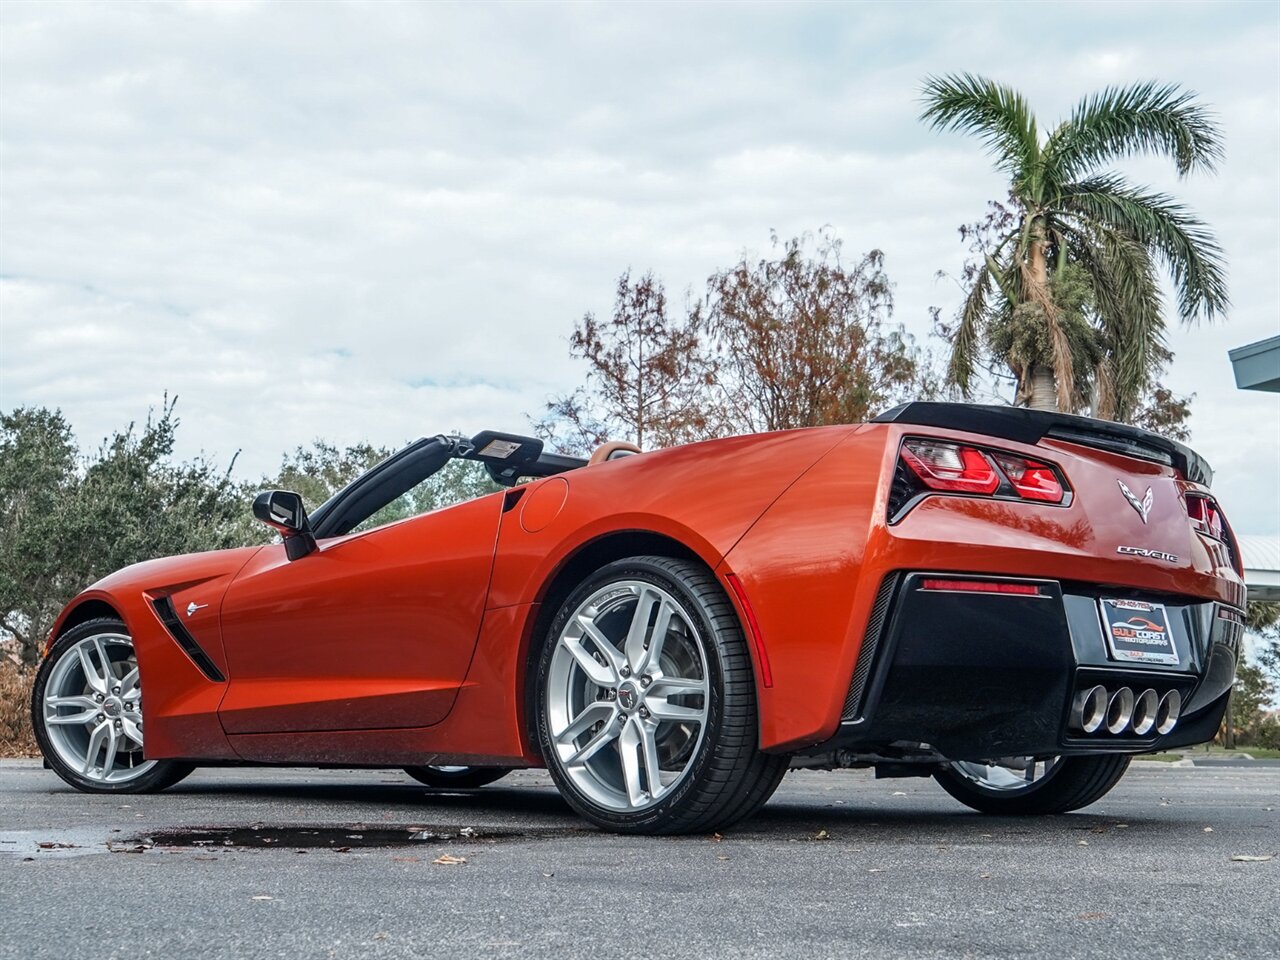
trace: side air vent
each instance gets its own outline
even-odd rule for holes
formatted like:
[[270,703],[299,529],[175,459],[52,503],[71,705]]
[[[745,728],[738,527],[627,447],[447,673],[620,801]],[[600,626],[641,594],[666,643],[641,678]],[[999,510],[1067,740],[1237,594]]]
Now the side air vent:
[[883,634],[889,610],[898,579],[898,574],[890,574],[883,581],[875,599],[842,714],[842,722],[858,719],[861,715],[867,685],[876,656],[876,652]]
[[220,683],[226,680],[216,663],[211,659],[181,622],[170,598],[166,596],[151,601],[160,620],[171,636],[197,667],[209,680]]

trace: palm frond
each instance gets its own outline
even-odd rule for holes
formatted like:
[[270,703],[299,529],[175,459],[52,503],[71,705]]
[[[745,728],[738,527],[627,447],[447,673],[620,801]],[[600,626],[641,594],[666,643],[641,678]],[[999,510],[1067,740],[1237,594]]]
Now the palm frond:
[[1081,221],[1124,235],[1159,255],[1171,273],[1178,293],[1180,315],[1184,322],[1191,323],[1201,318],[1210,319],[1225,312],[1229,304],[1223,251],[1207,226],[1180,203],[1167,195],[1131,186],[1118,174],[1102,174],[1064,188],[1061,210]]
[[999,168],[1010,172],[1017,181],[1023,181],[1034,175],[1039,166],[1040,146],[1036,123],[1028,103],[1017,91],[980,76],[965,74],[928,77],[923,87],[921,99],[925,106],[920,119],[935,130],[961,132],[977,136],[986,146]]
[[1044,148],[1045,165],[1049,178],[1063,184],[1115,159],[1136,154],[1168,155],[1173,159],[1179,176],[1197,169],[1212,170],[1223,155],[1222,136],[1210,110],[1195,102],[1195,94],[1176,85],[1147,81],[1124,87],[1109,87],[1081,101],[1069,117],[1050,136]]
[[990,265],[984,262],[978,269],[973,279],[973,285],[965,301],[952,341],[952,346],[947,369],[947,382],[957,387],[965,398],[970,396],[972,376],[981,354],[984,327],[988,310],[988,301],[993,277]]
[[1165,355],[1165,326],[1161,310],[1161,298],[1155,266],[1146,247],[1118,231],[1096,226],[1083,229],[1062,228],[1073,261],[1088,273],[1093,285],[1099,329],[1105,351],[1094,386],[1099,416],[1124,420],[1131,418]]

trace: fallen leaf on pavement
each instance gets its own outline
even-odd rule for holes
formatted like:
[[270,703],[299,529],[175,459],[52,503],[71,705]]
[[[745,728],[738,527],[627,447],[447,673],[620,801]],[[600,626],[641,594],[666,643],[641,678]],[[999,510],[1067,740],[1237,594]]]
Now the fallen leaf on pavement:
[[432,861],[433,864],[442,865],[465,865],[467,861],[466,857],[461,857],[445,854]]

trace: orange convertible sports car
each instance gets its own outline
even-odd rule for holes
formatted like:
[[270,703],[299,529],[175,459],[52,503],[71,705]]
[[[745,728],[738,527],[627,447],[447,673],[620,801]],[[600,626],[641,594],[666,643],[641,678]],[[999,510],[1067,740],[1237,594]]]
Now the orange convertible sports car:
[[[544,452],[540,440],[500,433],[422,438],[371,470],[307,516],[296,493],[260,494],[253,512],[284,535],[279,544],[155,560],[124,569],[87,589],[60,615],[36,683],[32,715],[47,763],[73,787],[98,792],[153,791],[175,783],[197,765],[262,764],[402,767],[431,786],[477,787],[516,767],[546,766],[574,809],[608,830],[655,833],[713,831],[748,816],[767,800],[789,767],[874,766],[878,776],[931,776],[968,806],[995,813],[1059,813],[1095,802],[1121,778],[1131,755],[1210,740],[1223,715],[1239,649],[1245,594],[1237,545],[1211,493],[1209,466],[1186,446],[1125,425],[1021,409],[910,402],[867,423],[733,438],[646,453],[609,443],[587,461]],[[378,521],[451,460],[471,461],[506,490],[378,526]]]

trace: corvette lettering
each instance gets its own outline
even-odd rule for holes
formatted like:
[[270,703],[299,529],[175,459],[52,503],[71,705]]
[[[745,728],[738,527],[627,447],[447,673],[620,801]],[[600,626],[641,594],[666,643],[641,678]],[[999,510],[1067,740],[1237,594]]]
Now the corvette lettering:
[[1131,546],[1122,545],[1117,548],[1117,553],[1124,555],[1137,556],[1147,558],[1160,560],[1171,563],[1178,563],[1180,558],[1176,555],[1161,551]]

